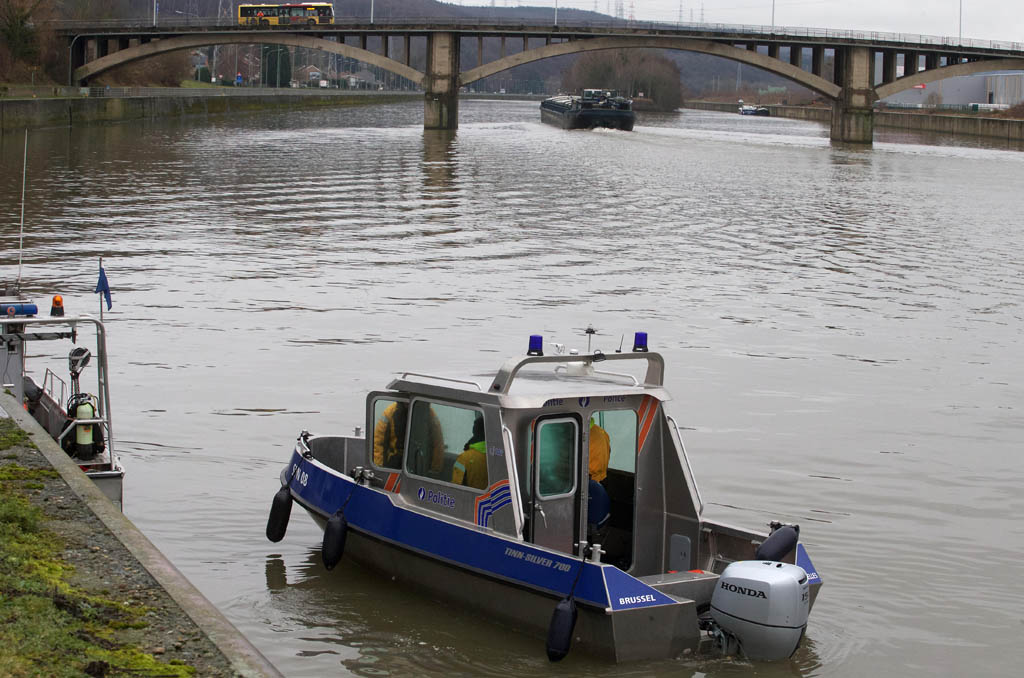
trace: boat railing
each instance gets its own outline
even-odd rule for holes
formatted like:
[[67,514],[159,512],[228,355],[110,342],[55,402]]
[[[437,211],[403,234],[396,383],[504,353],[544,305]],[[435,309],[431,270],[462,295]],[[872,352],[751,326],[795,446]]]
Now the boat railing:
[[77,425],[93,424],[108,426],[108,420],[104,417],[100,417],[98,418],[82,419],[75,418],[74,421],[76,426],[67,426],[62,433],[60,433],[56,440],[57,440],[58,444],[62,444],[64,438],[70,433],[75,430]]
[[642,387],[647,388],[661,388],[664,382],[664,359],[658,352],[638,352],[606,354],[600,352],[584,355],[529,356],[519,359],[510,359],[503,364],[491,385],[490,392],[504,395],[509,393],[512,384],[520,370],[525,366],[546,363],[566,366],[566,372],[571,375],[575,370],[568,369],[570,365],[585,369],[592,368],[594,363],[608,361],[643,360],[647,362],[647,370]]
[[[510,478],[519,479],[517,467],[514,440],[514,436],[508,426],[502,425],[502,432],[508,453],[505,457],[508,459]],[[512,503],[513,513],[516,531],[515,535],[521,542],[525,519],[522,505],[518,498],[519,490],[517,481],[514,487],[518,499]]]
[[[50,368],[46,368],[42,387],[44,392],[52,399],[62,407],[66,401],[65,397],[67,392],[67,387],[66,382],[54,373]],[[56,393],[58,383],[60,388],[60,393],[59,398]]]
[[[633,387],[639,387],[641,382],[633,375],[626,373],[608,371],[592,369],[587,371],[587,375],[600,375],[613,377],[631,381]],[[569,367],[565,365],[560,365],[555,367],[555,371],[558,372],[563,370],[569,373]]]
[[694,475],[692,471],[686,450],[680,433],[678,424],[675,419],[670,415],[666,414],[666,417],[673,427],[675,436],[675,440],[678,445],[681,456],[684,463],[688,482],[692,487],[698,506],[698,516],[703,513],[704,504]]
[[474,386],[477,390],[482,392],[484,389],[478,382],[470,380],[466,380],[442,376],[423,373],[409,372],[403,372],[400,379],[405,379],[408,377],[417,377],[423,379],[431,379],[446,382],[462,384]]
[[[107,354],[105,328],[102,322],[91,315],[85,314],[76,316],[19,317],[7,325],[18,325],[17,334],[25,340],[43,340],[70,339],[73,343],[77,343],[79,325],[92,325],[95,331],[96,362],[98,413],[99,417],[96,421],[86,420],[78,420],[82,422],[99,423],[105,426],[107,448],[111,453],[112,461],[114,446],[109,387],[106,359]],[[36,327],[43,329],[66,327],[71,331],[43,332],[34,331]],[[58,403],[62,408],[64,404],[62,399]]]

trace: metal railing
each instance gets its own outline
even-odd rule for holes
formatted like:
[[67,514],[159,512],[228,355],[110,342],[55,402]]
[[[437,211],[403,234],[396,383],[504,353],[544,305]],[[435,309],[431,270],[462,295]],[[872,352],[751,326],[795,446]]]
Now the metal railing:
[[881,112],[890,111],[928,111],[974,113],[989,113],[1007,110],[1012,107],[1008,104],[991,104],[983,103],[949,104],[904,103],[890,102],[876,102],[875,109]]
[[626,31],[630,33],[668,31],[715,35],[758,36],[781,42],[804,39],[841,42],[850,41],[875,43],[887,46],[910,46],[977,49],[1024,52],[1024,42],[974,39],[924,34],[782,26],[683,22],[655,22],[612,19],[605,21],[561,21],[556,24],[542,21],[502,17],[389,17],[371,22],[369,17],[336,17],[334,24],[269,26],[261,28],[242,25],[233,17],[211,17],[160,18],[154,26],[151,19],[93,21],[47,21],[46,26],[59,30],[134,29],[150,29],[157,31],[180,28],[245,30],[261,32],[285,31],[321,32],[356,27],[367,30],[401,27],[439,27],[468,30],[481,27],[511,27],[523,31],[570,32],[574,30]]
[[365,96],[411,95],[422,94],[422,90],[391,90],[303,87],[244,87],[218,86],[205,88],[143,87],[100,87],[62,88],[80,96],[120,98],[143,97],[187,97],[265,96],[284,95],[309,96],[319,95],[336,96],[344,95]]

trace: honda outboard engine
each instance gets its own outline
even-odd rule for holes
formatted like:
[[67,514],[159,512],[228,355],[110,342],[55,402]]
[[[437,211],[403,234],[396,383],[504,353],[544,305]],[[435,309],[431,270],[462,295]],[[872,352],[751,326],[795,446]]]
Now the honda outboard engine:
[[773,561],[740,561],[729,564],[722,574],[712,596],[711,615],[715,623],[724,631],[736,639],[743,654],[751,659],[770,660],[787,658],[795,652],[805,631],[809,613],[809,586],[807,574],[799,566]]
[[800,566],[779,562],[796,546],[800,527],[772,523],[773,532],[755,554],[758,560],[732,562],[722,573],[711,599],[711,616],[721,643],[727,649],[738,645],[743,654],[751,659],[770,660],[787,658],[796,651],[805,631],[810,607],[809,583],[807,573]]

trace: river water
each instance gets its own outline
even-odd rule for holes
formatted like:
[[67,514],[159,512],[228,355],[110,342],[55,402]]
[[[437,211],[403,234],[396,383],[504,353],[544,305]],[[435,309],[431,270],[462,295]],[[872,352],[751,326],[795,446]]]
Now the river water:
[[[698,111],[641,117],[635,132],[568,132],[541,125],[536,102],[466,101],[457,134],[423,133],[421,103],[36,131],[30,134],[23,279],[39,297],[60,291],[70,312],[97,312],[97,257],[103,255],[115,305],[105,316],[110,339],[115,433],[126,469],[126,515],[288,676],[478,675],[865,676],[1001,675],[1020,672],[1024,631],[1024,460],[1024,232],[1024,153],[988,142],[879,131],[873,148],[833,146],[823,124]],[[364,395],[404,370],[487,376],[508,356],[523,353],[530,333],[586,349],[585,326],[599,329],[595,347],[611,351],[638,329],[667,357],[667,381],[708,511],[756,527],[768,516],[797,522],[824,583],[802,648],[790,661],[684,660],[609,668],[577,653],[550,667],[540,639],[506,630],[345,562],[328,574],[319,563],[319,530],[296,508],[285,541],[271,545],[262,534],[279,473],[300,430],[345,433],[363,422]],[[4,135],[0,149],[0,278],[17,276],[23,136]]]

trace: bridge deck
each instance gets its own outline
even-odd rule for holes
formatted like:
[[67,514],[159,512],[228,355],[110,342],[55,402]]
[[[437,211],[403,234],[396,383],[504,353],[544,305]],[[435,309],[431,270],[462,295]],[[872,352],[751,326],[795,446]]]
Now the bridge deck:
[[299,33],[319,35],[426,35],[438,32],[458,33],[465,37],[510,35],[572,40],[600,36],[661,36],[679,38],[695,38],[720,42],[838,47],[845,46],[868,46],[880,51],[891,49],[949,53],[970,57],[1024,57],[1024,43],[896,33],[805,28],[713,24],[661,23],[619,21],[562,23],[557,25],[512,21],[478,21],[431,19],[388,19],[386,23],[373,23],[363,20],[336,20],[335,24],[310,26],[272,26],[256,28],[223,19],[162,20],[155,26],[145,21],[57,21],[46,24],[62,36],[86,35],[115,37],[129,35],[136,36],[165,37],[194,33],[250,33],[262,35],[277,33]]

